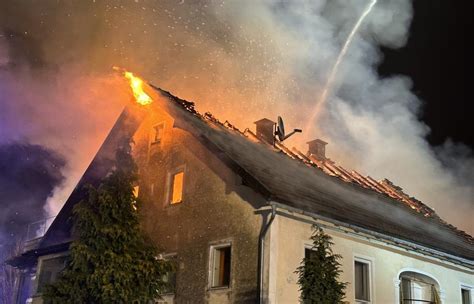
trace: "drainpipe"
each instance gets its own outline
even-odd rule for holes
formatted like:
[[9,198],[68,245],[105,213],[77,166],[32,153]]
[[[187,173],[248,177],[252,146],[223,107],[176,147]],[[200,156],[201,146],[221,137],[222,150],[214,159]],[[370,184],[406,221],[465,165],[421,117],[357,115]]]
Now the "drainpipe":
[[267,223],[263,228],[260,234],[259,239],[258,250],[259,254],[258,267],[258,296],[259,300],[258,303],[263,304],[264,297],[263,293],[264,281],[263,277],[264,271],[264,258],[265,238],[266,234],[275,218],[276,214],[276,206],[272,204],[271,216],[269,221]]

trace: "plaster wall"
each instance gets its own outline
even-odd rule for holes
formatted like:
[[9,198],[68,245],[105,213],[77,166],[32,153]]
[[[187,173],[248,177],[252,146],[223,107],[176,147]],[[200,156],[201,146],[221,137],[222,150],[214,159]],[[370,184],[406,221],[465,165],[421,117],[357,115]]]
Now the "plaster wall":
[[[139,196],[143,204],[143,224],[152,241],[156,243],[163,253],[176,255],[177,276],[175,303],[255,303],[257,294],[258,235],[262,224],[262,215],[255,215],[255,209],[266,203],[261,196],[243,184],[242,179],[236,174],[204,144],[182,129],[175,127],[173,119],[164,112],[154,111],[150,118],[141,126],[135,137],[136,144],[134,150],[140,173]],[[232,247],[231,252],[231,287],[215,289],[209,287],[211,246],[221,243],[230,243]],[[177,170],[184,170],[183,200],[180,204],[169,204],[172,173]],[[164,124],[161,142],[154,142],[154,126]]]
[[[334,252],[342,255],[341,266],[343,272],[340,280],[349,283],[346,290],[346,302],[355,303],[353,279],[354,273],[354,259],[362,259],[369,262],[371,266],[371,303],[390,304],[399,304],[399,274],[403,271],[415,271],[429,276],[438,281],[441,293],[442,303],[449,304],[461,303],[461,285],[474,287],[474,271],[433,258],[416,254],[412,252],[382,244],[378,241],[365,239],[347,234],[327,227],[324,231],[333,237],[334,244],[333,248]],[[269,303],[298,303],[299,294],[298,277],[295,271],[303,258],[305,247],[311,247],[312,224],[278,215],[271,228],[270,241],[272,250],[270,254],[270,268],[274,274],[269,283]]]

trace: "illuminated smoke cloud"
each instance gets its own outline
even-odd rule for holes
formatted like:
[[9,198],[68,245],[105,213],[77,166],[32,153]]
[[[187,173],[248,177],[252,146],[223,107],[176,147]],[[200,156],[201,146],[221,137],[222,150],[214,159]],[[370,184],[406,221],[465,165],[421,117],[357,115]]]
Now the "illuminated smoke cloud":
[[[22,111],[28,107],[48,125],[35,133],[35,138],[46,137],[45,144],[57,137],[64,141],[59,149],[67,157],[69,170],[65,176],[76,175],[80,167],[74,163],[87,163],[93,153],[92,142],[97,146],[114,120],[113,114],[106,110],[106,103],[99,100],[93,105],[88,95],[97,91],[88,89],[88,85],[107,80],[112,65],[124,67],[183,98],[196,102],[199,110],[210,111],[223,120],[230,120],[242,128],[253,126],[252,122],[265,116],[271,118],[282,115],[289,127],[304,127],[319,96],[341,47],[369,0],[229,1],[92,1],[61,2],[45,0],[39,8],[30,1],[5,0],[0,3],[0,31],[10,48],[21,49],[18,45],[29,43],[39,47],[19,58],[7,58],[0,51],[0,64],[7,65],[2,77],[9,77],[18,88],[7,103],[19,100],[25,88],[31,87],[44,92],[40,104],[37,98],[26,99]],[[473,172],[472,152],[458,144],[448,144],[434,149],[424,140],[430,129],[418,119],[422,104],[412,92],[411,80],[401,76],[382,79],[375,70],[382,59],[379,46],[400,47],[406,43],[412,16],[412,6],[410,0],[379,0],[361,26],[340,66],[333,91],[312,133],[292,137],[287,144],[304,148],[305,141],[319,135],[330,143],[328,147],[329,156],[344,165],[379,179],[386,177],[435,209],[444,219],[474,234],[472,219],[474,206],[472,178],[466,180],[466,172]],[[88,124],[73,120],[77,125],[63,124],[67,117],[50,122],[51,117],[61,117],[58,111],[43,111],[45,100],[50,100],[65,113],[73,113],[77,110],[88,119]],[[40,71],[54,81],[38,81],[39,77],[30,77],[31,70]],[[56,123],[74,130],[63,130],[55,137]],[[26,70],[18,67],[18,60],[29,66]],[[12,33],[25,38],[19,39],[5,36]],[[22,70],[21,76],[11,77],[13,68],[17,74]],[[63,90],[57,98],[58,86]],[[81,140],[69,140],[72,135]]]

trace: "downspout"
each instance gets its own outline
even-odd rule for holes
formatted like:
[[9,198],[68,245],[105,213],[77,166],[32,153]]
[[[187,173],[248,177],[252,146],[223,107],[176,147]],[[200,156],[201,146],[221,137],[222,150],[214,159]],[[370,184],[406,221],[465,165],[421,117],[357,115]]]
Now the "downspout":
[[272,207],[270,220],[267,223],[263,228],[260,234],[259,239],[258,249],[259,253],[258,268],[258,296],[259,300],[258,303],[263,304],[264,296],[263,292],[264,282],[264,258],[265,238],[266,234],[270,227],[276,216],[276,207],[273,203],[271,206]]

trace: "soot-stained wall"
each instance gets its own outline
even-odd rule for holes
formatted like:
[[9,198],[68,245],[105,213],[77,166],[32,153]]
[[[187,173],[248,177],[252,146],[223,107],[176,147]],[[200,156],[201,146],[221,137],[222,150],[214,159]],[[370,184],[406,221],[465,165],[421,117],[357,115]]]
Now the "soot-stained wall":
[[[242,184],[241,178],[232,171],[209,147],[186,131],[178,128],[173,128],[173,119],[164,112],[154,111],[142,125],[135,137],[135,153],[140,175],[140,196],[144,205],[143,224],[152,239],[164,253],[176,253],[177,268],[176,303],[255,303],[257,294],[258,238],[262,223],[261,215],[255,214],[255,208],[262,206],[265,202],[262,196]],[[209,272],[210,246],[221,242],[228,242],[232,243],[231,278],[230,288],[215,290],[209,289]],[[169,175],[177,169],[184,169],[184,187],[182,203],[172,205],[168,204],[171,179]],[[159,142],[155,142],[155,126],[162,124],[162,134]]]

